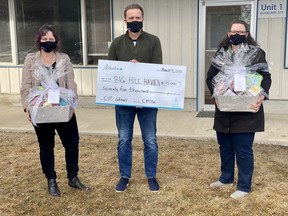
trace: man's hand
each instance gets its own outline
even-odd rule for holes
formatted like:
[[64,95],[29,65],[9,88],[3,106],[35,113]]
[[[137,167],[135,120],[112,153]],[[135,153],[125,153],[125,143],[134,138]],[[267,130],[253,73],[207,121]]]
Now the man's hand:
[[136,63],[139,62],[135,59],[131,59],[130,62]]

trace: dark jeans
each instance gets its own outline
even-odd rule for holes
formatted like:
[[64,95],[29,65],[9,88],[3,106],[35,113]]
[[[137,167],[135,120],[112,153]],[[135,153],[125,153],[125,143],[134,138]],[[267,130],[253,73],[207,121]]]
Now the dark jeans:
[[116,121],[118,132],[118,158],[120,174],[121,178],[131,178],[132,162],[132,146],[133,132],[135,116],[137,115],[141,130],[143,143],[144,143],[144,155],[145,173],[148,178],[152,178],[156,177],[156,173],[158,160],[158,146],[156,138],[156,123],[157,113],[158,109],[154,108],[141,108],[125,106],[115,106],[116,114]]
[[254,142],[255,132],[249,133],[232,133],[228,134],[217,132],[217,139],[220,146],[221,168],[221,175],[219,181],[223,183],[230,183],[234,182],[235,157],[236,155],[236,161],[238,169],[238,179],[237,190],[247,192],[251,191],[252,178],[254,167],[253,140]]
[[58,134],[65,149],[65,157],[66,163],[67,177],[70,179],[77,176],[79,168],[78,166],[79,148],[78,149],[79,143],[79,136],[77,123],[75,113],[69,121],[70,122],[58,123],[41,123],[34,127],[38,140],[40,148],[40,159],[42,170],[45,175],[47,179],[56,178],[55,165],[54,151],[55,141],[55,129]]

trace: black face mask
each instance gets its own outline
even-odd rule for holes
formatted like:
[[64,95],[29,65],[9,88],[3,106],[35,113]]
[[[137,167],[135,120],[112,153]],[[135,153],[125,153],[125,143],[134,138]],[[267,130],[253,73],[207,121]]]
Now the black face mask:
[[48,41],[46,42],[40,42],[40,46],[42,50],[48,53],[49,53],[56,49],[57,42],[56,44],[56,42]]
[[143,27],[143,22],[135,21],[131,22],[127,22],[127,29],[135,33],[140,31]]
[[238,45],[242,43],[246,40],[246,35],[242,35],[236,34],[234,35],[230,35],[229,42],[234,45]]

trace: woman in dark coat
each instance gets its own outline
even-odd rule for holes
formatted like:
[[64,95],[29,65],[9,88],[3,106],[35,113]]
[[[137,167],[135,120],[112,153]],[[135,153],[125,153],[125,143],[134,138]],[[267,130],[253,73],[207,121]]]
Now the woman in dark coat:
[[[263,100],[268,99],[269,91],[271,84],[271,75],[267,70],[263,70],[260,67],[255,71],[262,76],[261,86],[263,90],[256,103],[251,105],[253,112],[223,112],[219,110],[217,96],[215,99],[215,109],[214,124],[213,128],[216,132],[218,142],[220,146],[221,168],[221,175],[218,181],[215,182],[210,185],[211,188],[217,188],[234,184],[235,155],[238,169],[238,179],[237,190],[230,197],[237,199],[246,196],[251,190],[252,178],[254,166],[253,141],[254,143],[255,132],[264,132],[264,117]],[[248,24],[241,20],[236,20],[231,23],[229,31],[227,35],[219,45],[215,56],[220,54],[220,49],[225,52],[231,55],[231,59],[241,44],[245,44],[254,46],[258,49],[255,58],[251,61],[252,65],[259,64],[267,64],[264,51],[258,47],[257,43],[251,36],[248,29]],[[208,70],[206,82],[212,96],[215,95],[213,82],[213,78],[219,73],[220,69],[216,67],[213,63]]]

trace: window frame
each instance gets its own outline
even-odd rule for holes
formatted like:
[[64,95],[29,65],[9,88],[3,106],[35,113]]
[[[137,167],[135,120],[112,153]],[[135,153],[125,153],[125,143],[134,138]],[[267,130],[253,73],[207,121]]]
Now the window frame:
[[17,38],[15,20],[16,22],[15,6],[14,1],[8,0],[9,19],[10,40],[11,48],[12,62],[0,62],[0,66],[13,66],[18,65],[18,60],[17,49],[18,51],[17,42]]
[[285,22],[286,20],[285,27],[285,43],[284,58],[284,69],[288,69],[288,32],[287,34],[288,26],[288,4],[287,2],[286,9],[286,15]]
[[[19,63],[18,53],[17,38],[16,16],[16,13],[14,0],[8,0],[9,20],[10,38],[11,48],[12,58],[12,62],[0,62],[0,67],[7,66],[13,66],[20,67],[24,64]],[[88,45],[87,30],[86,9],[86,0],[80,0],[80,7],[81,19],[80,21],[82,33],[81,32],[82,42],[82,50],[81,50],[83,54],[82,59],[82,65],[77,64],[73,64],[73,67],[78,68],[94,68],[99,66],[97,65],[89,65],[88,62]],[[110,19],[111,37],[111,41],[112,43],[114,33],[113,24],[113,0],[109,0],[110,6],[110,15],[109,13]]]

